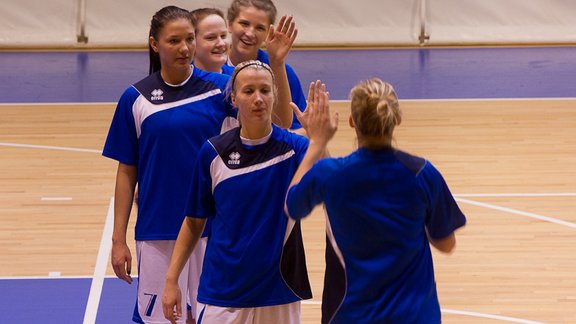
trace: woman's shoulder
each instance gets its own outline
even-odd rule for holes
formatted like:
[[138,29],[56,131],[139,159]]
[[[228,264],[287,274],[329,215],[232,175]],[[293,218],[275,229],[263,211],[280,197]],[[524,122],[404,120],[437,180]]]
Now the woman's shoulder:
[[141,89],[153,88],[157,88],[164,85],[164,83],[159,75],[160,73],[161,72],[157,71],[132,84],[133,85],[129,88],[133,88],[139,91],[141,91]]
[[[269,56],[267,52],[259,48],[257,56],[257,60],[267,64],[270,64]],[[293,77],[297,77],[296,73],[292,67],[287,63],[285,63],[286,69],[287,75],[288,73],[288,78],[291,79]]]
[[277,139],[284,141],[284,142],[295,143],[300,146],[304,146],[307,148],[309,141],[305,136],[296,133],[287,129],[282,128],[274,124],[273,125],[273,133]]
[[398,161],[410,170],[416,175],[420,174],[424,170],[427,165],[433,168],[425,158],[400,150],[394,150],[394,155]]
[[200,79],[204,81],[212,83],[222,90],[224,90],[230,78],[230,75],[226,74],[219,73],[213,72],[208,72],[200,69],[196,67],[194,67],[193,73],[193,77]]
[[222,68],[222,74],[227,75],[233,75],[235,67],[227,64],[223,64],[221,70]]
[[139,90],[136,86],[136,84],[133,84],[124,89],[124,90],[119,99],[118,103],[119,107],[121,105],[126,105],[131,107],[141,94],[141,90]]

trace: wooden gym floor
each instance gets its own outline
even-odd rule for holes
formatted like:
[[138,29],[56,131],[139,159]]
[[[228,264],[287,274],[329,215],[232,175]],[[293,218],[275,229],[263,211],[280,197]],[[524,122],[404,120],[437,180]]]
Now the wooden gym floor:
[[[558,100],[401,101],[405,119],[396,132],[396,147],[428,158],[440,169],[468,219],[468,225],[457,232],[457,248],[452,255],[433,254],[444,323],[487,323],[507,321],[521,323],[576,323],[576,257],[574,252],[576,223],[576,121],[575,100]],[[101,292],[102,302],[94,301],[94,282],[116,281],[108,262],[110,205],[113,192],[116,163],[99,155],[114,109],[114,104],[92,104],[88,105],[7,105],[0,107],[3,122],[0,131],[0,261],[1,291],[13,287],[7,282],[24,282],[50,277],[56,282],[70,277],[93,279],[89,297],[85,296],[85,287],[77,292],[80,300],[88,299],[86,309],[73,310],[86,318],[86,313],[94,312],[98,323],[107,311],[101,307],[107,297],[132,305],[133,287],[120,283],[119,293],[107,294],[106,284]],[[324,218],[318,210],[304,223],[306,249],[315,298],[303,305],[303,323],[318,323],[323,279]],[[340,129],[329,147],[336,157],[351,152],[355,145],[352,130],[347,126],[348,102],[335,102],[332,106],[341,113]],[[23,306],[15,303],[22,294],[34,300],[34,283],[29,290],[16,286],[2,303],[4,317]],[[37,305],[18,315],[37,319],[44,309]],[[113,310],[108,316],[130,319],[132,308]],[[58,306],[66,310],[70,304]]]

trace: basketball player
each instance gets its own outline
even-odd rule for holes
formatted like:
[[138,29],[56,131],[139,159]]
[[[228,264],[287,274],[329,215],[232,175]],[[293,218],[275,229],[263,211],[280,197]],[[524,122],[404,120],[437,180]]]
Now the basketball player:
[[[261,49],[271,24],[274,24],[277,14],[277,10],[274,4],[271,0],[233,0],[227,12],[228,24],[228,29],[231,35],[231,48],[227,65],[234,66],[241,62],[249,60],[258,60],[271,65],[269,58],[269,46],[266,42],[267,53]],[[286,64],[286,69],[291,95],[291,101],[295,103],[302,112],[306,107],[306,99],[304,95],[300,81],[292,67]],[[302,127],[297,118],[293,118],[293,123],[290,129],[298,129]],[[284,92],[280,87],[280,93]]]
[[[308,146],[308,140],[304,137],[282,129],[272,124],[271,117],[277,94],[271,69],[264,63],[255,60],[242,62],[237,66],[230,82],[231,99],[238,112],[241,127],[210,139],[200,150],[191,185],[187,215],[179,234],[167,275],[163,300],[165,317],[173,323],[181,316],[181,292],[177,283],[178,277],[203,230],[207,218],[211,219],[211,231],[207,246],[198,294],[198,301],[205,304],[199,316],[200,323],[270,323],[287,324],[300,323],[300,300],[311,298],[299,223],[288,219],[283,210],[286,189]],[[317,83],[314,92],[324,91]]]
[[[126,241],[126,233],[136,184],[139,183],[138,215],[135,231],[139,275],[137,306],[135,310],[133,320],[140,323],[158,323],[165,322],[159,298],[163,290],[165,276],[174,244],[183,219],[192,168],[200,147],[207,139],[237,125],[236,114],[222,93],[230,77],[225,75],[205,72],[189,64],[195,49],[194,28],[188,11],[174,6],[169,6],[161,9],[153,16],[149,33],[150,75],[127,89],[119,100],[102,154],[119,162],[116,180],[113,241],[111,260],[115,275],[131,284],[132,255]],[[276,29],[270,31],[269,38],[281,54],[273,56],[282,60],[274,66],[283,66],[283,53],[287,53],[293,41],[291,37]],[[288,101],[282,101],[273,115],[277,123],[286,127],[291,124],[292,112]],[[182,288],[187,291],[187,273],[178,280]]]
[[205,71],[227,74],[232,75],[234,68],[226,64],[228,57],[228,53],[230,46],[229,40],[227,39],[228,31],[224,14],[220,9],[214,8],[200,8],[191,11],[192,19],[195,26],[196,42],[196,51],[193,64],[197,67]]
[[[195,27],[196,41],[196,50],[193,64],[200,69],[207,71],[232,75],[235,68],[226,64],[229,47],[228,34],[226,22],[223,12],[215,8],[199,8],[191,12],[193,22]],[[189,289],[188,304],[188,308],[190,312],[188,318],[196,317],[197,311],[197,290],[203,262],[204,254],[208,237],[208,231],[204,231],[203,235],[193,251],[190,258],[190,263],[188,285]],[[294,24],[284,16],[280,22],[279,26],[289,26]],[[285,82],[283,91],[288,92],[290,87]],[[278,51],[274,52],[275,48],[271,46],[270,49],[275,56]],[[287,66],[281,66],[285,69]],[[296,32],[292,35],[296,36]]]
[[[442,176],[429,161],[398,150],[392,146],[393,130],[401,121],[401,113],[396,94],[391,85],[378,79],[372,79],[360,83],[351,90],[351,116],[349,122],[356,132],[359,148],[347,157],[318,160],[333,134],[331,127],[309,127],[310,146],[290,186],[286,202],[286,212],[292,218],[298,220],[309,214],[316,205],[324,203],[328,218],[327,261],[322,310],[322,323],[441,323],[441,317],[434,276],[430,244],[442,252],[451,252],[455,245],[455,230],[465,225],[466,219],[455,202]],[[309,118],[319,115],[312,113]]]

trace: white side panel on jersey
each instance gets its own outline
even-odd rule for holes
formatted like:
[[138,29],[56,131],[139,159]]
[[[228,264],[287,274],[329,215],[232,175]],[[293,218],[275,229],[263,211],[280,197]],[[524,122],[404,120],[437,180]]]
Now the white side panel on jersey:
[[158,105],[153,104],[143,96],[146,94],[142,94],[138,97],[133,106],[133,114],[136,126],[137,137],[139,138],[141,133],[141,126],[146,118],[147,118],[153,114],[158,112],[177,107],[190,103],[202,100],[207,98],[221,93],[221,89],[215,89],[205,93],[182,100]]
[[294,150],[290,150],[290,151],[282,155],[276,157],[265,162],[238,169],[232,169],[228,168],[227,163],[218,155],[215,157],[210,166],[210,172],[212,175],[212,192],[214,192],[214,188],[221,182],[227,179],[240,175],[268,168],[269,166],[274,165],[289,159],[295,154]]

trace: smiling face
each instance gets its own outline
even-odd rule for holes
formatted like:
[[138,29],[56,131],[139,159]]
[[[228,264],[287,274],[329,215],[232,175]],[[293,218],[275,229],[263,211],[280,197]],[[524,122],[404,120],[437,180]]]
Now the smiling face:
[[162,74],[163,77],[169,76],[175,73],[190,70],[190,63],[195,51],[195,34],[190,20],[180,18],[167,22],[165,26],[158,32],[157,37],[150,36],[150,44],[153,50],[158,53],[160,58]]
[[201,69],[212,72],[221,72],[221,66],[226,63],[229,44],[227,37],[228,34],[225,20],[221,17],[215,14],[212,14],[205,17],[196,23],[196,52],[194,60],[194,64]]
[[258,9],[254,7],[242,7],[235,19],[230,23],[229,30],[231,37],[231,58],[232,58],[239,62],[232,62],[236,64],[243,61],[257,59],[257,52],[266,38],[270,24],[268,14],[263,10]]
[[232,103],[238,108],[240,121],[243,128],[249,129],[255,126],[262,126],[271,125],[271,114],[275,100],[275,89],[271,72],[259,66],[248,66],[240,71],[236,76],[234,83],[234,89],[232,93]]

